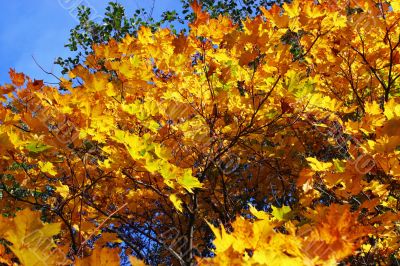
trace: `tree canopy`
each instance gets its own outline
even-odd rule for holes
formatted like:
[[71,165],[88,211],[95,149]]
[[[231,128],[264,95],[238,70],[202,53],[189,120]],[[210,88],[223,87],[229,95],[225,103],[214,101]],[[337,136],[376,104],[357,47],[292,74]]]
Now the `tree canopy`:
[[129,265],[338,265],[394,265],[399,255],[400,141],[400,55],[400,1],[348,0],[329,1],[294,0],[289,3],[260,8],[260,14],[240,22],[225,15],[210,16],[196,0],[191,5],[194,15],[187,32],[177,33],[168,28],[140,27],[135,34],[93,44],[83,63],[73,68],[58,87],[52,87],[10,69],[12,83],[0,86],[0,211],[0,262],[5,264],[40,265]]
[[[151,28],[153,32],[158,28],[162,26],[170,28],[175,34],[177,31],[176,27],[183,27],[182,31],[186,31],[189,23],[193,21],[195,15],[190,5],[194,1],[190,0],[180,0],[182,10],[168,10],[163,12],[160,18],[153,18],[152,13],[156,2],[153,0],[153,9],[147,10],[142,8],[136,9],[132,16],[128,15],[123,5],[117,2],[109,2],[104,16],[100,16],[93,10],[89,7],[83,5],[76,7],[76,17],[79,22],[70,32],[70,36],[68,42],[65,46],[72,54],[68,57],[64,58],[60,57],[54,62],[62,68],[62,74],[66,74],[75,67],[85,61],[86,56],[93,53],[92,45],[105,43],[112,39],[119,41],[127,35],[136,36],[138,30],[142,25]],[[241,23],[241,20],[260,14],[259,6],[270,7],[274,4],[282,4],[283,0],[248,0],[244,1],[226,0],[206,0],[202,2],[202,9],[207,11],[211,17],[215,18],[222,14],[228,15],[234,23]]]

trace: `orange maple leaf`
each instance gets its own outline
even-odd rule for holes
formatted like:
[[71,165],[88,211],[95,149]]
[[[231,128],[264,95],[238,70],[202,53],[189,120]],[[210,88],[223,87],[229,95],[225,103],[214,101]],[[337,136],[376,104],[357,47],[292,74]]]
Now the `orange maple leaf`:
[[22,86],[25,82],[25,75],[22,73],[16,73],[14,69],[10,69],[9,72],[10,77],[13,84],[17,86]]

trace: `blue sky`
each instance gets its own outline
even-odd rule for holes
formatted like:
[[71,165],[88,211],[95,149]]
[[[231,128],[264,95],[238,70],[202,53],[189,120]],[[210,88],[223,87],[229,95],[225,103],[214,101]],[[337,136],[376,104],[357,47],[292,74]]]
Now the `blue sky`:
[[[14,68],[19,72],[23,72],[32,78],[39,79],[49,82],[56,82],[54,78],[46,74],[37,66],[32,58],[33,55],[38,62],[46,71],[51,71],[58,76],[60,76],[60,68],[52,63],[57,56],[65,57],[69,54],[68,49],[63,46],[67,42],[69,35],[69,30],[78,23],[75,14],[75,6],[79,3],[91,6],[96,14],[100,15],[104,14],[104,9],[109,1],[107,0],[18,0],[16,1],[3,1],[0,5],[2,14],[0,17],[0,84],[10,83],[8,75],[9,68]],[[166,10],[179,9],[180,5],[179,0],[155,0],[155,4],[153,12],[153,17],[159,17],[162,12]],[[144,8],[150,11],[153,0],[119,0],[118,2],[125,6],[128,15],[132,14],[136,8]]]

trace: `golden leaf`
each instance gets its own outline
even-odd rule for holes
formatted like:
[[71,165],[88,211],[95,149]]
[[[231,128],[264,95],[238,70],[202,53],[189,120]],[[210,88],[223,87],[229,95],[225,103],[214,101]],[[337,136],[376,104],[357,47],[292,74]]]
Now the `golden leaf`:
[[44,224],[40,219],[40,215],[38,212],[34,212],[28,209],[25,209],[17,213],[16,217],[12,219],[0,218],[0,235],[13,244],[9,247],[22,263],[24,265],[40,266],[55,265],[68,265],[68,260],[65,254],[58,249],[53,240],[53,236],[60,233],[61,224],[59,223]]

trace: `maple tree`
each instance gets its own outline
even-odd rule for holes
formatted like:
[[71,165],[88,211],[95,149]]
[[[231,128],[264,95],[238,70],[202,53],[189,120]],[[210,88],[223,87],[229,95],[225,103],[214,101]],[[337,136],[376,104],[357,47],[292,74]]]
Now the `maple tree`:
[[63,7],[70,10],[76,12],[76,18],[80,23],[70,30],[70,34],[68,42],[65,46],[73,54],[66,58],[58,57],[55,61],[56,64],[62,67],[62,74],[67,73],[76,66],[82,63],[87,55],[93,52],[92,48],[93,44],[105,43],[112,39],[119,41],[127,35],[134,35],[140,26],[145,26],[150,27],[154,30],[169,18],[167,16],[159,21],[155,21],[143,8],[135,10],[134,14],[130,17],[127,16],[124,6],[116,2],[108,2],[104,16],[100,16],[97,12],[89,7],[82,5],[71,8],[68,4]]
[[[68,73],[71,69],[84,62],[87,55],[93,53],[92,44],[98,44],[105,43],[112,39],[119,41],[127,35],[136,36],[138,29],[142,26],[150,27],[153,31],[162,26],[167,26],[172,32],[176,33],[177,29],[183,27],[182,31],[186,31],[188,23],[193,21],[195,15],[190,5],[193,0],[180,0],[181,4],[181,10],[168,10],[163,12],[160,19],[156,19],[152,17],[152,13],[156,4],[155,0],[151,3],[152,8],[148,11],[142,8],[136,9],[131,17],[128,15],[123,5],[114,0],[108,3],[104,16],[100,16],[96,10],[84,5],[73,7],[70,13],[76,13],[76,18],[80,23],[70,31],[70,35],[68,42],[65,46],[72,53],[68,58],[58,57],[54,63],[62,67],[62,74]],[[264,6],[269,7],[275,4],[282,4],[282,0],[249,0],[241,2],[233,0],[223,0],[215,1],[207,0],[202,2],[202,6],[203,10],[207,10],[211,17],[217,17],[221,14],[228,14],[231,19],[237,23],[241,23],[241,20],[261,13],[259,6]],[[70,5],[64,5],[65,9],[70,9]]]
[[1,262],[6,264],[43,265],[69,264],[86,265],[119,265],[120,258],[131,264],[204,265],[304,265],[369,264],[390,265],[397,262],[399,247],[399,186],[400,104],[399,86],[400,68],[400,1],[333,1],[295,0],[288,4],[260,9],[262,14],[242,21],[241,27],[226,16],[211,18],[196,0],[192,5],[195,16],[188,33],[175,34],[168,29],[154,31],[142,26],[136,35],[92,46],[94,53],[87,56],[85,63],[74,68],[58,87],[50,87],[10,69],[12,83],[1,86],[0,126],[1,206]]

